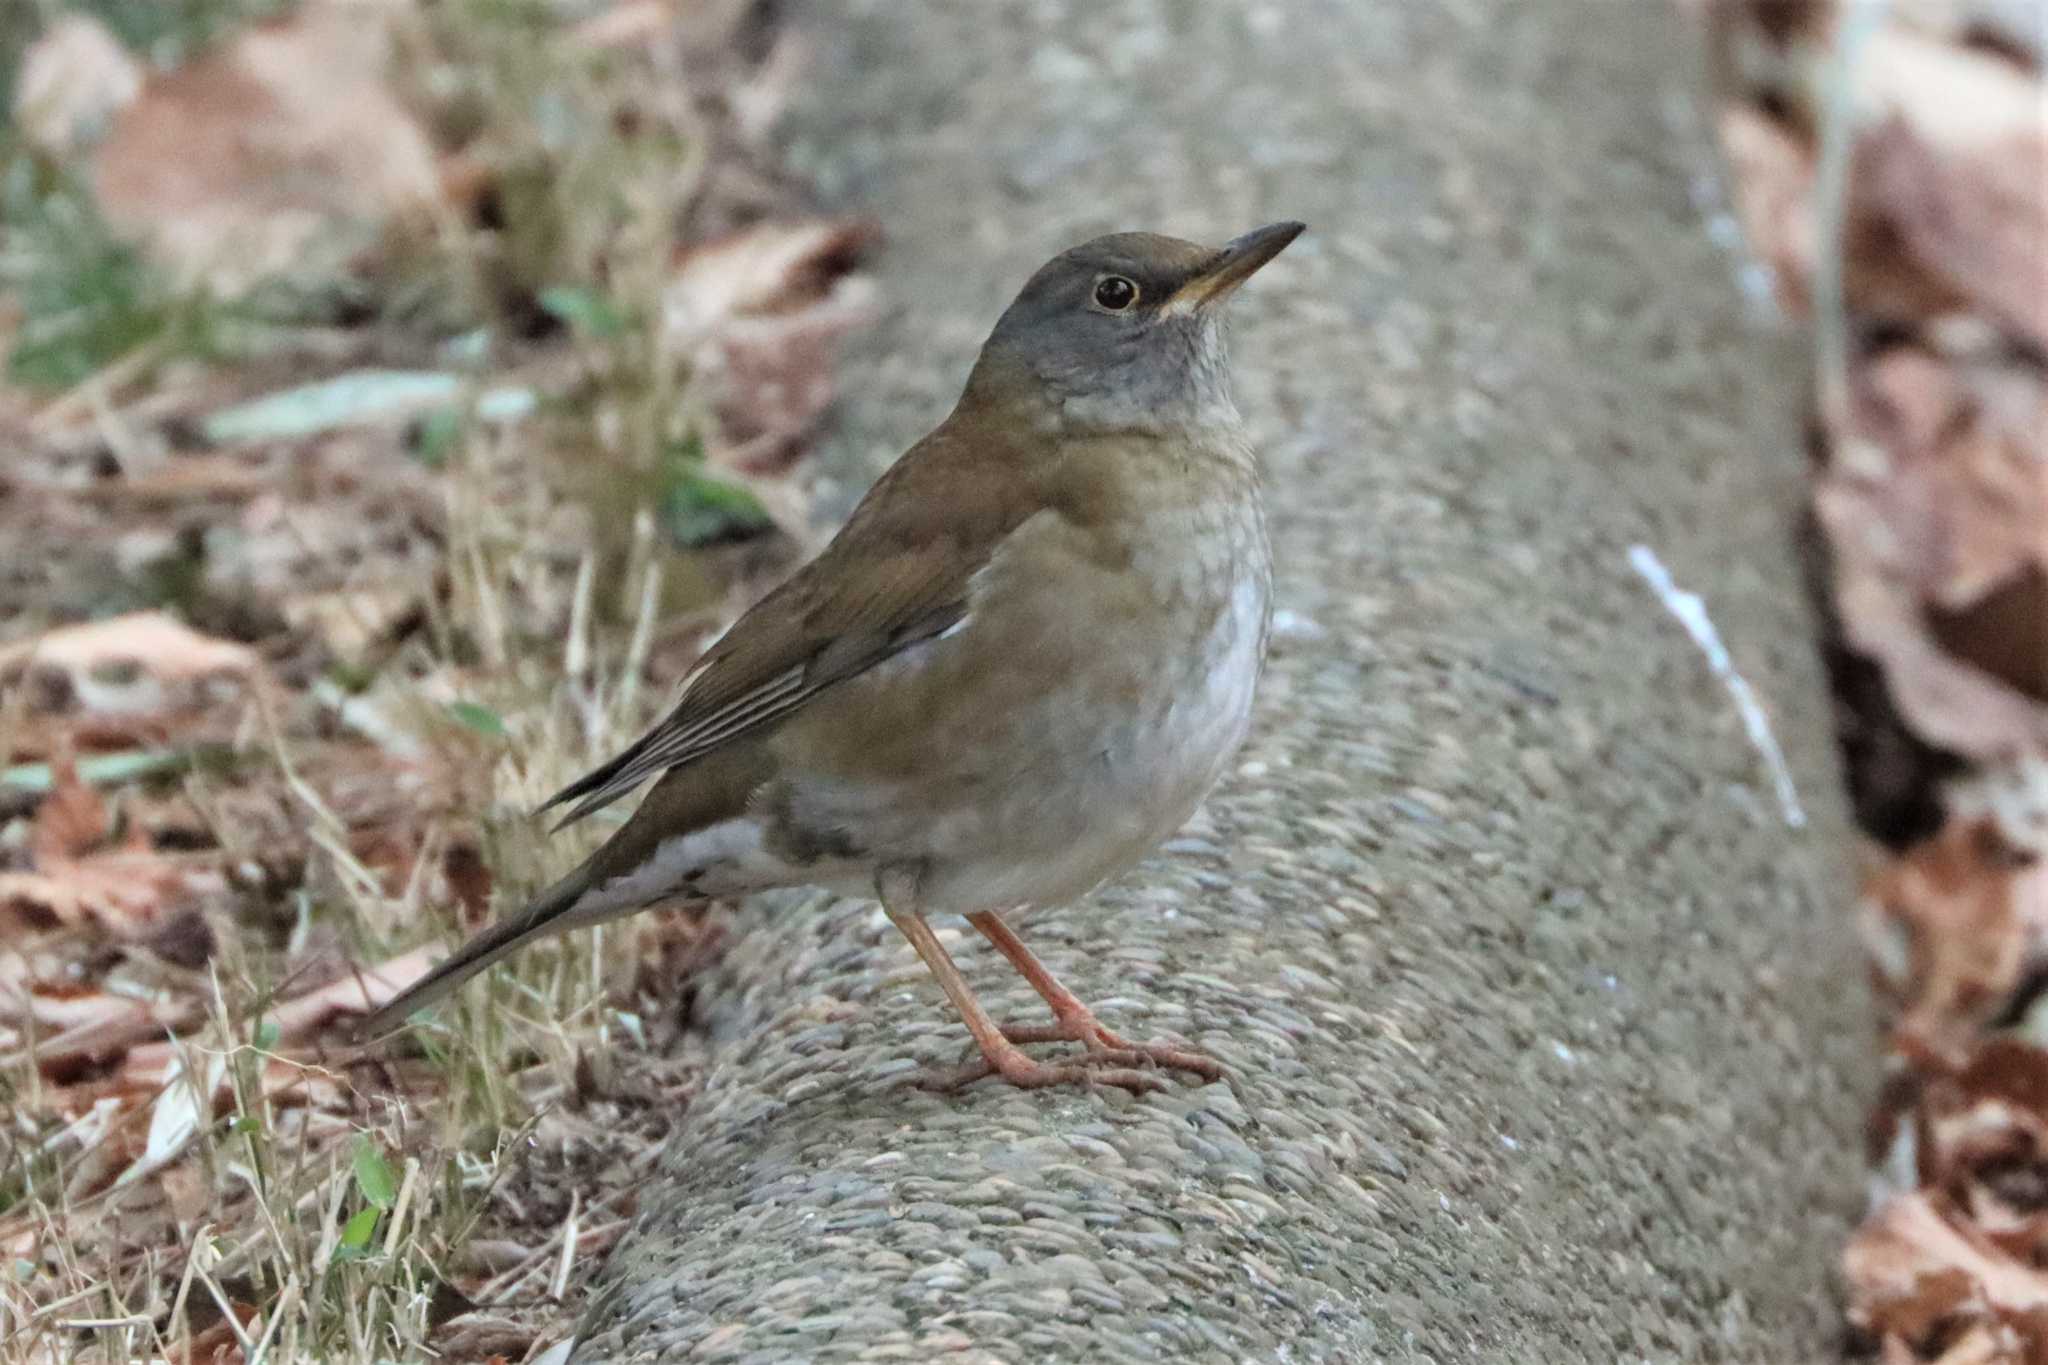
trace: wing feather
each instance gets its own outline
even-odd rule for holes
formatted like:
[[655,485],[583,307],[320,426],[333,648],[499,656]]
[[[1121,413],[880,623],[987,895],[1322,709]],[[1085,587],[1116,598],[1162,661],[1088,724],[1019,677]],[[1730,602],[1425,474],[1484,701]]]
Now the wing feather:
[[556,829],[574,822],[622,797],[658,773],[695,761],[727,744],[772,726],[824,689],[859,674],[916,643],[944,633],[965,618],[970,581],[1004,539],[1036,508],[1027,483],[1007,460],[972,461],[973,446],[948,424],[918,445],[882,478],[824,553],[750,610],[709,651],[672,712],[625,751],[548,799],[542,811],[573,802]]

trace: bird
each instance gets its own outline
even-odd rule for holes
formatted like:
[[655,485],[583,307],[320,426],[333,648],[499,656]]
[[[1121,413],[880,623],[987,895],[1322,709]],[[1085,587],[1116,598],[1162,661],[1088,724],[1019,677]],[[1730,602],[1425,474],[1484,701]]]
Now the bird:
[[[1234,292],[1305,230],[1292,220],[1263,226],[1216,248],[1146,231],[1106,234],[1061,252],[1034,273],[992,327],[951,414],[884,472],[817,556],[740,616],[687,673],[674,708],[638,740],[542,805],[568,808],[557,830],[654,783],[632,816],[579,867],[462,946],[363,1022],[365,1033],[385,1033],[522,944],[668,902],[729,900],[767,889],[807,885],[879,901],[964,1020],[981,1060],[931,1083],[952,1086],[991,1076],[1025,1089],[1082,1083],[1146,1092],[1177,1071],[1215,1081],[1223,1070],[1212,1058],[1173,1042],[1133,1042],[1110,1030],[1020,939],[1007,918],[1070,904],[1147,857],[1193,814],[1246,736],[1270,635],[1272,563],[1258,459],[1230,390],[1223,313]],[[1003,1027],[990,1017],[930,925],[929,916],[963,916],[1050,1006],[1051,1024]],[[1080,1043],[1053,1062],[1032,1057],[1023,1045]]]

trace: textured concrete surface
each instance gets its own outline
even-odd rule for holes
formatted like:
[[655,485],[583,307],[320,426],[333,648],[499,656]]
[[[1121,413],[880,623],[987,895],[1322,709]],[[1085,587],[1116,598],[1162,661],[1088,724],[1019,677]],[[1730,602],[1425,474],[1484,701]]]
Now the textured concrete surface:
[[[1214,240],[1283,216],[1313,229],[1241,296],[1235,340],[1239,398],[1269,458],[1282,626],[1257,729],[1237,770],[1183,838],[1127,881],[1025,934],[1123,1032],[1185,1035],[1229,1064],[1229,1082],[1136,1100],[1116,1093],[917,1092],[916,1074],[960,1057],[965,1034],[913,956],[871,906],[785,903],[751,910],[752,933],[697,997],[720,1059],[586,1322],[577,1360],[1113,1360],[1801,1362],[1829,1357],[1835,1320],[1826,1267],[1859,1197],[1855,1138],[1866,1033],[1859,970],[1843,913],[1842,825],[1822,694],[1788,546],[1801,462],[1792,415],[1797,352],[1746,324],[1730,259],[1709,241],[1697,184],[1713,167],[1692,111],[1684,35],[1659,0],[867,3],[817,6],[826,70],[797,148],[841,201],[892,225],[881,271],[899,309],[855,372],[834,457],[854,485],[942,415],[992,317],[1039,259],[1096,231],[1143,226]],[[1773,718],[1813,823],[1790,829],[1727,695],[1625,557],[1640,541],[1697,592]],[[979,944],[960,943],[967,969],[1001,1016],[1036,1017],[1036,1002]]]

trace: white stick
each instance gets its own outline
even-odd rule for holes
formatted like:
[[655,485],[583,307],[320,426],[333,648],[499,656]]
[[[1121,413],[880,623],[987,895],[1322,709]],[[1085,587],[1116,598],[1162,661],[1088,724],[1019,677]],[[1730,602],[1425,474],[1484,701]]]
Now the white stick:
[[1705,655],[1711,670],[1726,688],[1742,720],[1750,740],[1763,759],[1771,775],[1786,824],[1794,828],[1804,827],[1806,820],[1789,767],[1769,725],[1764,709],[1746,679],[1735,669],[1700,596],[1679,588],[1652,549],[1639,543],[1628,550],[1629,561]]

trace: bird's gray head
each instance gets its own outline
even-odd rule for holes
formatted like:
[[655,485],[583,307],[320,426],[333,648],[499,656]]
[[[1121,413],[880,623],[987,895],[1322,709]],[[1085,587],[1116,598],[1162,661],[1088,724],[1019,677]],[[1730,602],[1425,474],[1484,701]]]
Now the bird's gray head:
[[1035,415],[1069,429],[1160,429],[1236,420],[1228,389],[1220,316],[1223,300],[1304,230],[1300,222],[1279,222],[1245,234],[1219,249],[1146,232],[1105,235],[1063,252],[1037,271],[996,324],[968,383],[967,400],[1037,408]]

